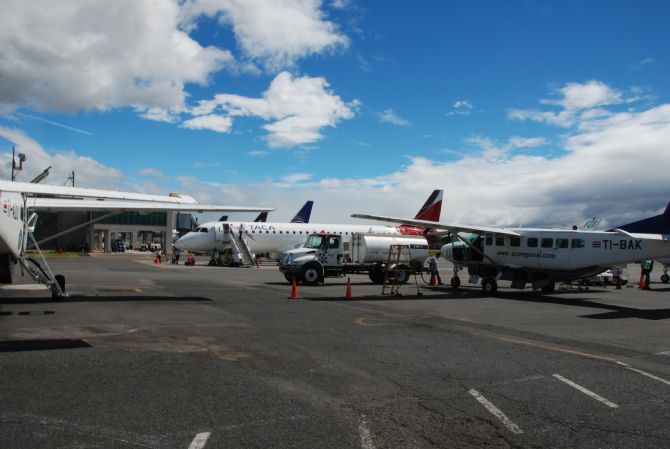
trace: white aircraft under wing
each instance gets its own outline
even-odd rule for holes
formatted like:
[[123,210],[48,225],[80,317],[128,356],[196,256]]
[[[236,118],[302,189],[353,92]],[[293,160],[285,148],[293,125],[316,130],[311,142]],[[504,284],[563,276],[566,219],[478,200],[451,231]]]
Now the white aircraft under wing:
[[166,196],[107,190],[68,187],[28,183],[0,181],[0,283],[11,283],[14,265],[19,261],[35,280],[48,286],[55,298],[63,297],[64,281],[62,276],[54,276],[44,260],[46,270],[36,261],[25,256],[26,245],[36,222],[36,211],[105,211],[112,212],[135,211],[139,212],[174,211],[218,212],[222,211],[237,212],[255,212],[272,211],[272,208],[231,206],[199,205],[191,196],[175,194]]
[[[524,288],[527,284],[548,294],[554,290],[555,282],[568,281],[599,273],[612,266],[636,261],[670,256],[670,204],[664,213],[606,231],[516,228],[512,229],[439,223],[430,224],[436,232],[443,231],[452,237],[451,242],[441,247],[441,255],[455,264],[456,272],[450,283],[454,289],[459,288],[461,282],[458,276],[458,269],[467,268],[471,283],[480,283],[484,292],[489,294],[496,293],[498,280],[511,281],[513,288]],[[363,214],[355,214],[351,217],[373,220],[422,226],[429,224],[421,220]]]

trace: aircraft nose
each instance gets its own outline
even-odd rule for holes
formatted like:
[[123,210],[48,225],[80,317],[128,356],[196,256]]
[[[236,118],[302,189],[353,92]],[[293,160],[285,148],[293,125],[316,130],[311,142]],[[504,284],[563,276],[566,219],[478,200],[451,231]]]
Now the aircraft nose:
[[189,242],[191,239],[191,233],[187,233],[187,234],[181,237],[174,243],[175,247],[181,250],[188,250],[189,248]]

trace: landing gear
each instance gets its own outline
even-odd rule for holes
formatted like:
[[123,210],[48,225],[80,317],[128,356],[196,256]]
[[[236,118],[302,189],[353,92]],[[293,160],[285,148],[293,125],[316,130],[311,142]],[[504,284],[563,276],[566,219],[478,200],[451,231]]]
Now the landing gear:
[[666,273],[664,273],[661,277],[661,281],[664,283],[666,283],[670,282],[670,276]]
[[453,276],[451,279],[450,283],[453,290],[457,290],[460,288],[461,282],[459,277],[457,276]]
[[491,277],[487,277],[482,280],[482,289],[485,295],[494,295],[497,291],[497,283],[495,279]]

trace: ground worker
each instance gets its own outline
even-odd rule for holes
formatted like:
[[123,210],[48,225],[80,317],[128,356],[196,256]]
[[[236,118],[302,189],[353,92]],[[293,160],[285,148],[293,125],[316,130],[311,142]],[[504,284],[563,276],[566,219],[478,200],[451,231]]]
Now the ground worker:
[[646,290],[650,289],[650,276],[651,272],[653,269],[653,260],[644,260],[641,265],[642,267],[642,272],[644,279],[644,284],[643,289],[647,289]]
[[437,256],[432,256],[428,258],[428,266],[431,277],[431,281],[433,276],[435,276],[437,281],[437,284],[440,285],[442,284],[441,278],[438,270],[437,263],[437,257],[439,257],[439,253]]

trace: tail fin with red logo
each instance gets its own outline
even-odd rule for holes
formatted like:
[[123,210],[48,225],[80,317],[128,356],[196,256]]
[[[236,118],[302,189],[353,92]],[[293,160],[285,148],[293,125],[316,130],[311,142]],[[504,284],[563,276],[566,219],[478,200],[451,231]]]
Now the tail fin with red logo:
[[427,200],[421,208],[415,217],[415,219],[420,220],[424,220],[438,222],[439,223],[442,205],[443,190],[434,190]]

